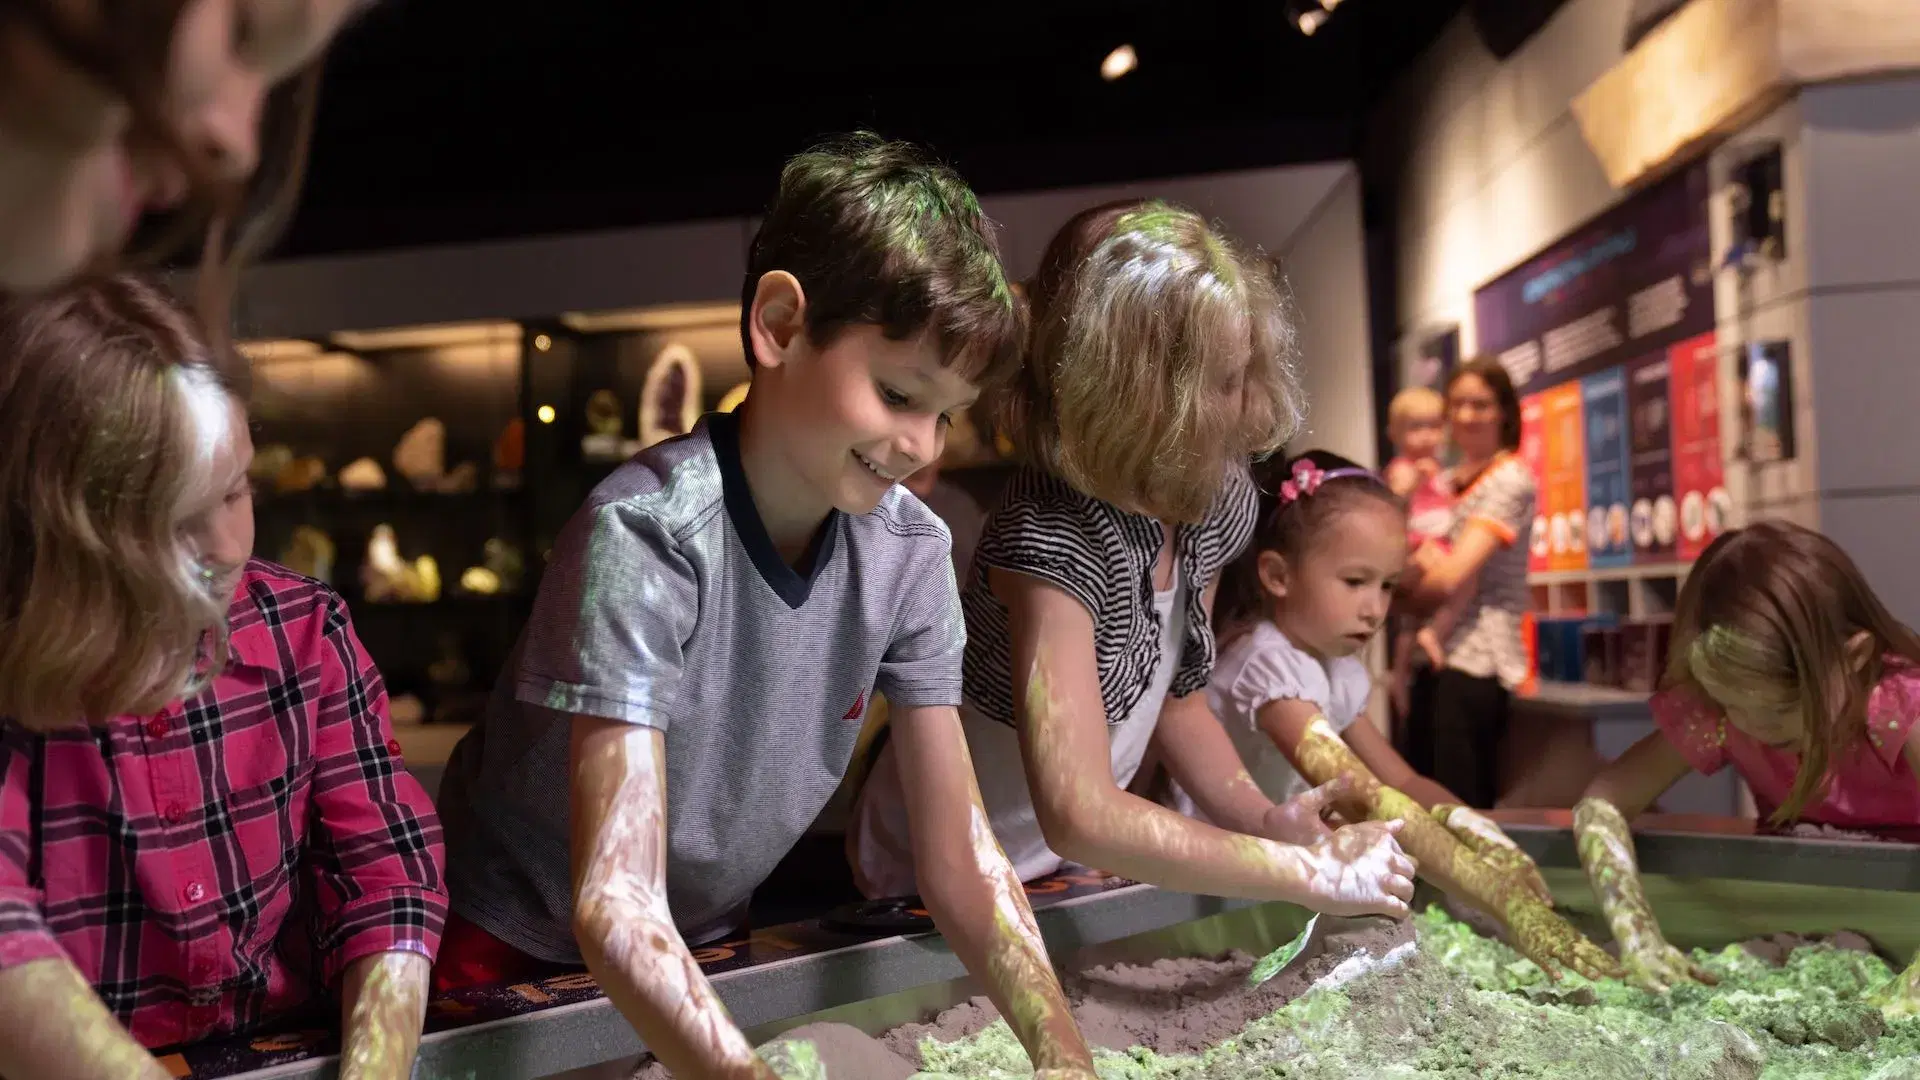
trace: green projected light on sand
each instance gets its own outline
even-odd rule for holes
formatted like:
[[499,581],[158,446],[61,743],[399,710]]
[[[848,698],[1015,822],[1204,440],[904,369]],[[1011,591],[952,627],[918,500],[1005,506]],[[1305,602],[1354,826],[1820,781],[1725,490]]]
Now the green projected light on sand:
[[[1865,998],[1895,973],[1876,955],[1823,945],[1801,947],[1777,966],[1737,945],[1693,957],[1720,980],[1717,987],[1685,985],[1662,997],[1613,980],[1591,981],[1570,973],[1556,983],[1508,947],[1431,908],[1414,918],[1418,938],[1375,960],[1360,952],[1323,976],[1313,989],[1199,1055],[1161,1055],[1146,1049],[1095,1051],[1101,1080],[1484,1080],[1491,1077],[1570,1080],[1920,1080],[1920,1019],[1888,1019]],[[953,1043],[925,1040],[920,1045],[924,1069],[915,1080],[1026,1080],[1033,1075],[1024,1053],[1002,1021]],[[820,1072],[794,1071],[792,1077],[823,1077]]]

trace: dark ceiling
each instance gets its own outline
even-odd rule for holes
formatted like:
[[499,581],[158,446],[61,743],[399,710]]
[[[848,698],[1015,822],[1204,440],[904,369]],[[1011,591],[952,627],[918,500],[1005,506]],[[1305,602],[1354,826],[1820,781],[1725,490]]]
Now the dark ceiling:
[[[548,233],[754,212],[765,203],[781,161],[819,136],[860,126],[929,144],[983,191],[1030,189],[1353,156],[1368,104],[1463,5],[1461,0],[1346,0],[1312,38],[1297,32],[1284,0],[1141,2],[1137,0],[1041,0],[958,9],[906,0],[830,3],[641,3],[606,0],[384,0],[341,39],[331,60],[304,202],[279,254],[296,255]],[[1137,50],[1139,69],[1111,84],[1098,77],[1101,58],[1123,41]]]

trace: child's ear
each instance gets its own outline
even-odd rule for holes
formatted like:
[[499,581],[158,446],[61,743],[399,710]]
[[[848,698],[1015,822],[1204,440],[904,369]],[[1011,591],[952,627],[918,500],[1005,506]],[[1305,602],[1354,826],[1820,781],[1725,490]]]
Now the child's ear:
[[1854,633],[1845,644],[1848,664],[1855,673],[1864,671],[1874,657],[1876,650],[1876,642],[1874,637],[1869,631],[1861,630]]
[[1278,552],[1270,549],[1259,552],[1256,563],[1257,575],[1263,592],[1274,599],[1282,598],[1287,594],[1289,570],[1285,557]]
[[760,276],[749,313],[748,332],[754,355],[751,359],[759,366],[770,368],[782,366],[789,359],[796,344],[804,339],[806,304],[805,293],[796,277],[785,271],[770,271]]

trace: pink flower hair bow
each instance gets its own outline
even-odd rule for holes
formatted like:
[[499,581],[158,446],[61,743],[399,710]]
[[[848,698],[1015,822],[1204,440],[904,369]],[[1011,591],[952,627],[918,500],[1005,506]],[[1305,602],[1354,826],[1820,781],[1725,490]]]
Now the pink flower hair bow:
[[1355,467],[1336,468],[1330,471],[1322,470],[1309,459],[1304,458],[1294,463],[1290,478],[1279,485],[1279,505],[1289,504],[1301,498],[1315,494],[1322,484],[1329,480],[1348,477],[1363,478],[1379,483],[1379,478],[1367,469]]
[[1280,485],[1279,492],[1282,502],[1289,503],[1303,497],[1314,494],[1326,477],[1326,473],[1308,460],[1301,460],[1294,464],[1291,477]]

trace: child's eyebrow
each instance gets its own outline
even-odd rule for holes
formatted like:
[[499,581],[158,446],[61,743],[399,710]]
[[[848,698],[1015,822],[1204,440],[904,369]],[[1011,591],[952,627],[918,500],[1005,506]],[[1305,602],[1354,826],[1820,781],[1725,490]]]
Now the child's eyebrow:
[[[889,365],[897,371],[900,381],[911,384],[905,388],[922,395],[940,389],[939,382],[934,373],[927,370],[924,362],[917,361],[905,364],[890,361]],[[962,410],[971,409],[978,403],[981,394],[977,387],[969,386],[971,393],[952,407]]]

